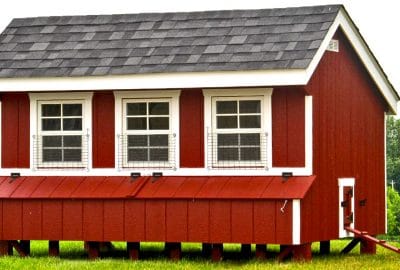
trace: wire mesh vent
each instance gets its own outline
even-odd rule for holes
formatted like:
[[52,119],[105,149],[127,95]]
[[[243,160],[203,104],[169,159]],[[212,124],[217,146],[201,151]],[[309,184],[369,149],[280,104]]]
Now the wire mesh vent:
[[89,135],[33,135],[33,166],[35,170],[50,169],[88,169],[88,153]]
[[268,169],[267,164],[267,133],[208,133],[207,137],[208,153],[207,157],[209,169]]
[[122,135],[118,135],[118,165],[119,169],[130,168],[140,168],[144,169],[148,168],[155,169],[176,169],[176,134],[124,134]]

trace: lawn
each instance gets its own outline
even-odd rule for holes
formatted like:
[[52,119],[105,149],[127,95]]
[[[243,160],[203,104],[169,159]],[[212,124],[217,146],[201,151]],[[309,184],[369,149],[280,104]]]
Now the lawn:
[[[399,269],[400,263],[400,255],[382,248],[378,246],[377,255],[359,255],[359,250],[358,245],[350,254],[344,255],[339,255],[340,251],[349,241],[331,241],[331,255],[318,256],[318,244],[313,244],[313,260],[307,263],[295,262],[290,261],[282,263],[279,263],[273,258],[261,261],[255,259],[243,260],[239,258],[240,245],[224,245],[224,259],[222,262],[214,263],[207,258],[201,256],[201,244],[183,244],[183,259],[177,262],[168,260],[163,253],[163,244],[159,243],[146,243],[141,246],[141,260],[137,261],[131,261],[125,258],[125,243],[113,243],[116,249],[108,253],[102,253],[102,259],[91,261],[86,260],[87,255],[83,249],[83,242],[60,242],[60,258],[51,258],[47,256],[47,242],[43,241],[31,241],[31,256],[26,258],[22,258],[17,255],[0,258],[0,269],[94,269],[98,270],[103,269],[200,269],[287,269],[297,269],[300,267],[304,269],[322,269],[326,270],[331,269]],[[267,249],[271,255],[275,256],[279,246],[272,246]]]

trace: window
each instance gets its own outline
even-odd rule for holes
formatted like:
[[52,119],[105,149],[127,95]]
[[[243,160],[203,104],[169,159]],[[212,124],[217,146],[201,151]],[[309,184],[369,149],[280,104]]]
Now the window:
[[176,143],[177,133],[179,125],[177,101],[176,90],[173,96],[163,97],[171,91],[159,91],[159,98],[156,98],[158,92],[141,92],[143,91],[125,93],[121,91],[115,94],[121,99],[117,103],[121,102],[122,110],[121,114],[122,118],[121,134],[117,134],[119,147],[118,151],[120,156],[118,162],[121,168],[145,168],[176,169]]
[[[53,168],[88,168],[89,144],[90,111],[90,94],[84,94],[84,97],[89,97],[89,100],[80,98],[82,96],[76,93],[70,93],[69,96],[73,98],[77,96],[77,99],[60,99],[65,95],[48,94],[31,94],[31,110],[35,116],[32,120],[31,127],[34,125],[33,134],[33,157],[32,159],[34,168],[38,169]],[[56,95],[58,99],[53,98]]]
[[268,168],[269,144],[267,138],[271,128],[270,107],[270,97],[272,89],[263,90],[245,89],[219,90],[204,90],[205,100],[205,108],[209,107],[209,113],[206,112],[205,121],[207,133],[207,163],[209,168],[216,169],[264,169]]

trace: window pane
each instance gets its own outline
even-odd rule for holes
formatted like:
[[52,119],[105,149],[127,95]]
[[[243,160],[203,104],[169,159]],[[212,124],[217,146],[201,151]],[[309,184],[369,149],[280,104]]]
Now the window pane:
[[82,116],[82,104],[63,104],[63,116]]
[[238,134],[218,134],[218,146],[237,146],[238,144]]
[[80,136],[63,136],[64,143],[63,146],[66,147],[81,147],[82,145],[82,137]]
[[149,119],[149,129],[152,130],[168,130],[169,128],[169,117],[152,117],[150,118]]
[[63,119],[63,130],[82,130],[82,119],[80,118],[66,118],[68,119]]
[[150,103],[149,104],[149,114],[152,115],[169,115],[169,103],[167,102],[152,102]]
[[42,112],[42,116],[53,116],[51,117],[57,116],[61,116],[61,105],[59,104],[42,104],[41,106]]
[[64,161],[73,162],[81,162],[82,160],[82,153],[81,149],[64,149]]
[[148,161],[148,149],[138,148],[140,149],[134,148],[132,149],[128,149],[128,161]]
[[146,103],[127,103],[127,115],[145,115],[147,114]]
[[260,145],[260,135],[258,133],[255,133],[251,134],[240,134],[240,145],[247,145],[256,146]]
[[221,161],[233,161],[238,160],[239,156],[239,149],[237,148],[218,148],[218,160]]
[[61,138],[63,137],[59,136],[44,136],[43,135],[42,140],[43,147],[60,147],[62,146],[62,142]]
[[44,131],[61,130],[61,120],[59,119],[42,119],[42,130]]
[[147,128],[147,124],[146,120],[148,119],[144,118],[140,117],[141,118],[127,118],[127,129],[130,130],[146,130]]
[[237,128],[237,116],[218,116],[217,119],[217,128],[221,129],[226,128]]
[[60,149],[43,149],[42,154],[43,163],[44,162],[58,162],[62,161],[62,150]]
[[245,161],[251,161],[249,160],[255,161],[259,161],[261,158],[260,152],[260,148],[256,147],[244,147],[240,149],[240,160]]
[[150,150],[150,161],[168,161],[168,148],[163,148],[161,149],[157,148],[153,149],[155,148],[151,149]]
[[148,146],[148,136],[146,135],[128,135],[128,147],[137,147],[139,146],[144,147]]
[[216,107],[217,114],[232,114],[237,113],[237,101],[217,101],[216,104],[217,109]]
[[240,116],[240,128],[260,128],[261,126],[261,122],[260,117],[259,115],[256,115],[252,116]]
[[150,146],[168,146],[168,135],[150,135]]
[[239,101],[239,112],[242,113],[260,113],[261,111],[261,102],[258,100],[247,100],[249,101],[242,100],[244,101]]

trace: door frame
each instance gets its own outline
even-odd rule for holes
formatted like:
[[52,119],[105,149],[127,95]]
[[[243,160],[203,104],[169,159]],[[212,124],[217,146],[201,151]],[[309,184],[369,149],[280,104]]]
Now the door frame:
[[350,237],[354,236],[352,235],[354,234],[347,232],[344,228],[344,209],[341,204],[341,203],[344,199],[343,192],[345,187],[351,187],[353,191],[353,195],[351,199],[351,208],[353,212],[353,220],[351,224],[350,225],[351,228],[354,228],[355,218],[355,178],[338,178],[338,184],[339,188],[338,192],[339,196],[338,204],[339,214],[339,238]]

